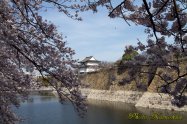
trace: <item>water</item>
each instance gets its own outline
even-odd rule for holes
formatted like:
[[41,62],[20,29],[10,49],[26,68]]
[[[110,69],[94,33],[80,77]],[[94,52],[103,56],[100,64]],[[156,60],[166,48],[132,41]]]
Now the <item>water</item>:
[[[26,103],[23,103],[21,107],[17,110],[15,111],[25,120],[22,122],[18,124],[137,124],[135,123],[142,124],[167,124],[165,123],[174,124],[186,124],[187,122],[187,113],[178,113],[170,111],[164,111],[145,109],[137,109],[131,105],[122,103],[111,102],[101,101],[94,101],[96,100],[89,101],[88,111],[85,117],[84,118],[80,118],[74,110],[71,104],[69,103],[64,103],[63,105],[59,103],[57,98],[50,96],[33,96],[33,101],[30,101]],[[129,119],[128,117],[130,113],[138,113],[147,116],[151,115],[151,114],[155,112],[161,115],[170,115],[177,114],[181,116],[182,116],[182,120],[143,120],[139,119],[137,120]]]

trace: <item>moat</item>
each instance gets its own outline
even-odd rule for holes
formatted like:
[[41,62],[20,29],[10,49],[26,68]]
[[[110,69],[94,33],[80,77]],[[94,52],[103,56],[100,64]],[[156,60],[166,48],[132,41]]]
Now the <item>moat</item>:
[[84,118],[80,118],[74,109],[72,105],[68,102],[64,103],[63,105],[59,103],[57,98],[52,96],[41,96],[35,95],[37,96],[32,96],[34,100],[31,100],[25,103],[22,103],[21,107],[17,110],[15,111],[25,120],[19,124],[136,124],[134,123],[143,124],[150,124],[148,123],[155,124],[163,124],[167,123],[174,124],[186,124],[187,120],[187,113],[170,111],[145,109],[138,109],[136,108],[132,105],[119,102],[109,102],[105,101],[89,100],[88,103],[88,110]]

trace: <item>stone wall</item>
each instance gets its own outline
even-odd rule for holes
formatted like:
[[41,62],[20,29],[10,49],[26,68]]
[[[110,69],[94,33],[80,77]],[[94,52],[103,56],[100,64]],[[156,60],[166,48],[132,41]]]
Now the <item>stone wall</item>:
[[144,92],[130,91],[119,91],[103,90],[87,89],[81,89],[82,94],[87,96],[88,99],[90,99],[102,100],[111,101],[122,102],[136,104],[138,100],[139,100],[143,93]]
[[171,104],[171,96],[170,96],[166,94],[156,93],[146,92],[128,91],[118,91],[104,90],[86,89],[81,89],[81,91],[83,95],[87,96],[87,99],[103,100],[108,101],[122,102],[126,103],[130,103],[134,104],[136,108],[147,108],[158,109],[162,109],[176,111],[187,111],[187,105],[186,105],[183,107],[179,108]]
[[171,102],[172,97],[167,94],[159,93],[155,93],[145,92],[142,96],[137,102],[135,106],[138,108],[139,107],[147,108],[162,109],[170,110],[181,111],[187,111],[187,105],[186,105],[183,107],[179,108],[175,106],[172,105]]

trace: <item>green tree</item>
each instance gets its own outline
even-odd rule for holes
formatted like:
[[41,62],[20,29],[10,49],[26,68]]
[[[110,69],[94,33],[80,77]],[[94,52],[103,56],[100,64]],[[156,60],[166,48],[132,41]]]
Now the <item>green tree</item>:
[[136,51],[132,46],[126,46],[124,52],[123,56],[122,57],[122,61],[128,61],[133,60],[136,55],[138,55],[137,49]]

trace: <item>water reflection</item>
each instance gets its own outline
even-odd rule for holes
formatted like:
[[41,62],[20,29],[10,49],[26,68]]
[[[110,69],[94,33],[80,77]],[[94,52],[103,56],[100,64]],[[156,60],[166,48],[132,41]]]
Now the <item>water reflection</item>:
[[187,113],[180,113],[176,112],[179,114],[182,114],[183,118],[184,119],[179,121],[175,120],[170,121],[162,120],[132,120],[128,118],[130,112],[131,113],[140,113],[145,115],[149,115],[153,113],[154,112],[156,112],[160,114],[167,115],[174,113],[175,112],[169,111],[164,111],[149,109],[136,108],[132,105],[130,104],[126,104],[119,102],[98,101],[94,100],[89,100],[88,102],[89,104],[87,113],[85,117],[84,118],[80,118],[74,110],[71,104],[66,102],[66,103],[62,105],[59,103],[57,98],[50,96],[33,96],[33,101],[31,102],[23,103],[23,104],[19,110],[17,110],[17,113],[23,117],[24,117],[25,121],[19,124],[136,124],[134,123],[143,124],[150,124],[148,123],[155,124],[166,124],[164,123],[176,124],[180,123],[181,124],[186,124],[187,120],[186,121]]
[[132,104],[125,103],[121,102],[117,102],[105,101],[93,100],[89,99],[91,100],[88,100],[88,104],[92,106],[100,107],[104,108],[108,108],[113,109],[127,111],[131,111],[132,109],[136,109],[134,105]]

